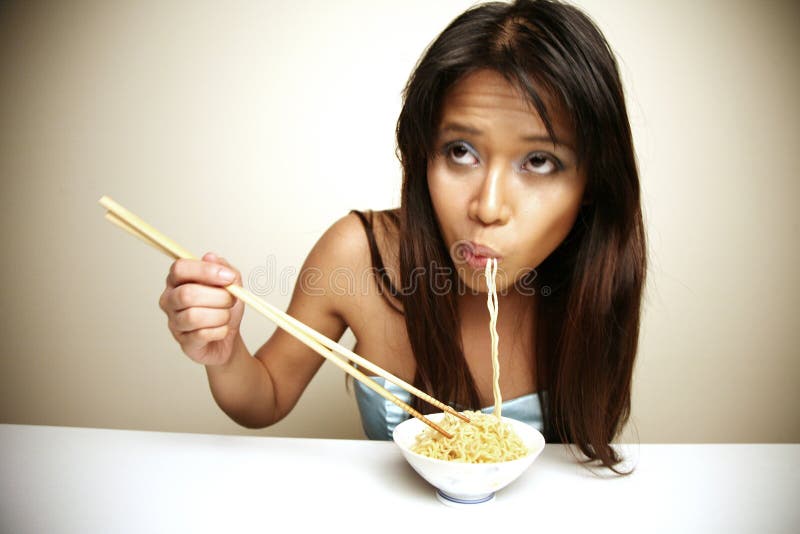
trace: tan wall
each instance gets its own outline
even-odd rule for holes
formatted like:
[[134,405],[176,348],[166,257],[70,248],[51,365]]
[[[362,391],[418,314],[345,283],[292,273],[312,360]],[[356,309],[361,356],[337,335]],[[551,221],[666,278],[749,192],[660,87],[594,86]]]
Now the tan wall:
[[[170,337],[157,302],[169,261],[105,223],[96,201],[103,193],[114,197],[195,252],[222,252],[259,286],[250,286],[272,303],[285,309],[296,273],[310,247],[329,224],[352,208],[384,208],[398,204],[400,183],[392,136],[404,81],[424,47],[469,2],[411,2],[19,2],[0,5],[0,123],[2,346],[0,357],[0,422],[292,436],[362,437],[356,411],[340,370],[325,365],[294,412],[282,423],[268,430],[247,431],[230,422],[212,403],[202,368],[186,360]],[[798,9],[793,3],[587,1],[579,3],[600,23],[621,59],[641,169],[651,261],[629,439],[654,442],[800,441],[800,341],[798,273],[800,104]],[[247,312],[242,331],[251,350],[264,341],[274,327],[258,315]],[[271,290],[259,275],[267,270],[280,279]]]

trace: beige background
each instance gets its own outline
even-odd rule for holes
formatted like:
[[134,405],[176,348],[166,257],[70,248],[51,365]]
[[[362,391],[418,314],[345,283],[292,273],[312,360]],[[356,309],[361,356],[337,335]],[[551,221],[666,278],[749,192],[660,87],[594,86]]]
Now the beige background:
[[[320,233],[351,208],[386,208],[398,204],[400,178],[392,138],[403,84],[423,48],[469,1],[403,2],[86,2],[7,2],[0,4],[0,122],[2,349],[0,356],[0,422],[223,433],[362,438],[354,402],[339,370],[325,364],[290,417],[270,429],[242,430],[217,409],[208,391],[203,369],[181,355],[156,304],[170,261],[104,222],[96,200],[107,193],[197,253],[212,249],[230,258],[248,277],[248,286],[284,310],[300,264]],[[800,442],[800,336],[798,275],[800,95],[800,11],[794,2],[584,1],[578,2],[599,22],[621,60],[641,171],[651,261],[634,395],[633,424],[623,438],[652,442]],[[261,344],[275,327],[248,311],[242,331],[251,350]]]

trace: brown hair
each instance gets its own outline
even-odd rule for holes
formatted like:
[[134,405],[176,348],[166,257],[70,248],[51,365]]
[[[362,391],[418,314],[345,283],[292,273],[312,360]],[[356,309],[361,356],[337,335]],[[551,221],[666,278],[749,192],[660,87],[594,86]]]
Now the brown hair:
[[[610,444],[629,418],[632,372],[638,343],[641,300],[646,268],[646,246],[640,203],[639,179],[623,92],[614,56],[600,31],[586,15],[574,7],[548,0],[519,0],[511,4],[494,2],[473,7],[455,19],[425,51],[404,89],[404,102],[397,126],[398,153],[404,172],[399,216],[400,272],[403,287],[398,291],[381,275],[381,284],[400,300],[416,362],[415,386],[457,406],[478,409],[479,396],[462,350],[456,291],[442,292],[431,279],[436,268],[448,268],[453,290],[461,284],[439,230],[427,186],[427,162],[436,153],[433,144],[445,91],[469,72],[485,68],[499,72],[523,91],[539,114],[554,140],[551,111],[563,112],[575,129],[579,165],[587,177],[587,205],[583,206],[568,237],[527,279],[539,293],[536,331],[537,377],[547,440],[574,444],[590,459],[612,468],[622,460]],[[545,96],[555,97],[559,110],[547,110]]]

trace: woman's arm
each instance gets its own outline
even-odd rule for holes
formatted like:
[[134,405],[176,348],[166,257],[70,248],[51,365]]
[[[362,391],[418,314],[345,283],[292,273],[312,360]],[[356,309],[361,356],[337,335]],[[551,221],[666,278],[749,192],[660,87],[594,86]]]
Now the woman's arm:
[[[186,354],[194,360],[205,364],[212,395],[221,409],[240,425],[253,428],[268,426],[277,422],[289,413],[323,362],[323,358],[279,327],[252,358],[239,333],[242,303],[223,299],[221,295],[209,290],[228,292],[220,287],[225,283],[214,279],[219,268],[214,262],[225,262],[219,258],[209,258],[213,261],[179,263],[173,267],[162,301],[169,303],[180,300],[174,294],[183,292],[181,305],[162,305],[170,319],[170,328]],[[347,307],[353,305],[354,296],[331,286],[344,270],[351,269],[354,281],[356,270],[368,260],[368,248],[361,224],[352,213],[335,222],[315,244],[305,261],[294,289],[287,313],[333,340],[339,340],[348,326],[345,320]]]

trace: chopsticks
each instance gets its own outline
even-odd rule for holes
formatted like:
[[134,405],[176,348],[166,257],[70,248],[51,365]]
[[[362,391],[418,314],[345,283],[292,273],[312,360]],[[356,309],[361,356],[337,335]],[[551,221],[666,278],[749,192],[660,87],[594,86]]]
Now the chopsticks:
[[[224,288],[230,293],[247,304],[326,359],[386,399],[448,438],[452,438],[451,434],[345,361],[346,358],[384,378],[410,393],[446,412],[468,422],[467,417],[408,383],[360,356],[268,303],[260,299],[240,286],[232,284]],[[107,196],[103,196],[98,202],[107,210],[105,218],[117,226],[133,235],[173,259],[197,259],[192,254]]]

